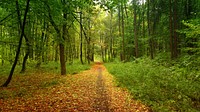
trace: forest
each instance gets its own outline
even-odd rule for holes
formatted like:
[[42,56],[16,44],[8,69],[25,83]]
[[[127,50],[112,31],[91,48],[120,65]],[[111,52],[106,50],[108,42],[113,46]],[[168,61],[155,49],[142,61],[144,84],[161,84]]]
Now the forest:
[[0,111],[67,111],[74,112],[81,111],[90,112],[94,111],[117,112],[139,111],[142,112],[199,112],[200,110],[200,0],[0,0],[0,104]]

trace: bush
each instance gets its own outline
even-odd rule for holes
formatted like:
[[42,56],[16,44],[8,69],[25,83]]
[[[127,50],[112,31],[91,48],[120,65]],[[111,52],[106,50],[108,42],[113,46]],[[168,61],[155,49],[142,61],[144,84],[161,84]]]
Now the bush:
[[199,107],[194,105],[200,104],[196,101],[199,101],[200,97],[199,90],[200,92],[200,80],[191,80],[186,77],[186,72],[188,75],[188,73],[192,74],[192,71],[188,72],[185,68],[179,68],[178,65],[176,66],[167,67],[160,65],[154,61],[153,61],[146,58],[142,59],[137,59],[137,60],[133,62],[123,63],[117,63],[105,64],[109,72],[114,75],[119,86],[125,87],[130,91],[134,98],[142,101],[148,105],[155,111],[160,111],[164,112],[173,111],[193,111],[191,112],[199,111]]

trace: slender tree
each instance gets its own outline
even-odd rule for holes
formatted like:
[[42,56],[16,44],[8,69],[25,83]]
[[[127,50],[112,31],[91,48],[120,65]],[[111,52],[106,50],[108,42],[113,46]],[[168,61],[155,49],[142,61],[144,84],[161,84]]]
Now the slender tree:
[[[22,46],[22,41],[24,34],[25,26],[26,22],[26,18],[29,8],[29,6],[30,0],[27,0],[26,9],[25,10],[23,22],[21,30],[22,30],[21,35],[19,40],[19,44],[17,49],[15,59],[13,64],[8,78],[4,84],[3,83],[2,87],[7,87],[11,80],[14,72],[15,68],[16,67],[20,52],[21,44]],[[18,13],[19,11],[19,7],[18,4],[19,6],[18,0],[16,0],[16,9]],[[21,23],[18,19],[19,26]]]
[[59,44],[60,58],[61,73],[61,75],[65,75],[66,74],[66,70],[65,57],[65,52],[64,54],[65,50],[64,41],[65,40],[62,36],[61,38],[61,31],[57,25],[56,24],[53,18],[51,13],[51,9],[48,3],[46,3],[47,8],[48,10],[48,14],[50,22],[54,28],[57,34],[58,40],[59,40]]
[[137,29],[138,29],[137,26],[137,10],[136,3],[137,2],[133,3],[134,11],[134,39],[135,49],[135,53],[134,53],[136,58],[138,58],[139,54],[138,45],[138,41],[137,32],[138,34]]

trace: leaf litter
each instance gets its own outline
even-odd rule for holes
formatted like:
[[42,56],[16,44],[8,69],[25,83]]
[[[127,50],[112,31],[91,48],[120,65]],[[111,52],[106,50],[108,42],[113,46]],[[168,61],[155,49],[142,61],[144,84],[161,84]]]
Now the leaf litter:
[[89,71],[87,70],[75,75],[71,75],[61,76],[57,74],[51,74],[40,72],[36,72],[28,75],[22,76],[18,76],[14,77],[12,82],[8,88],[0,88],[0,95],[2,95],[3,91],[7,91],[3,97],[0,96],[0,111],[7,112],[16,112],[31,111],[54,112],[150,112],[149,108],[138,101],[133,100],[131,96],[126,89],[120,88],[115,85],[115,81],[113,75],[109,74],[105,67],[101,64],[94,64]]

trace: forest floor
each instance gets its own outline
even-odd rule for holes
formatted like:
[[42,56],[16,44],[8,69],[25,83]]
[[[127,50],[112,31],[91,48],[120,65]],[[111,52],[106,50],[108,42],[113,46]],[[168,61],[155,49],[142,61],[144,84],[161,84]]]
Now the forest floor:
[[22,111],[38,111],[53,112],[57,111],[66,112],[110,112],[149,112],[150,110],[149,108],[138,101],[133,100],[131,96],[127,91],[127,90],[116,86],[114,81],[114,77],[108,73],[105,67],[100,63],[95,63],[91,69],[82,72],[78,74],[63,76],[54,75],[50,74],[45,74],[36,72],[31,75],[26,75],[18,77],[14,77],[13,82],[6,88],[0,88],[0,111],[6,112],[17,111],[21,112]]

